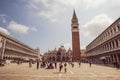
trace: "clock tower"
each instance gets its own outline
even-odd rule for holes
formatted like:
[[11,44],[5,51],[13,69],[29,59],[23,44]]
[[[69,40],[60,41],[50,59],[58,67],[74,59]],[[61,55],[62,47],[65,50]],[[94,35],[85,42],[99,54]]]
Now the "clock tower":
[[73,16],[71,21],[71,25],[72,37],[72,60],[75,61],[79,61],[80,59],[80,53],[81,55],[80,49],[80,45],[79,32],[79,25],[78,20],[74,9]]

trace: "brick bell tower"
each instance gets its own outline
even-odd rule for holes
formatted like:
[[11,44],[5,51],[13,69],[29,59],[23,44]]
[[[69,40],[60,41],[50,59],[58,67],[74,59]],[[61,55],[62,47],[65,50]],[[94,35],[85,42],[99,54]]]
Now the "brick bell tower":
[[72,37],[72,59],[73,61],[77,61],[80,60],[80,53],[81,55],[80,49],[80,45],[79,32],[79,25],[78,20],[74,9],[73,16],[71,21],[71,25]]

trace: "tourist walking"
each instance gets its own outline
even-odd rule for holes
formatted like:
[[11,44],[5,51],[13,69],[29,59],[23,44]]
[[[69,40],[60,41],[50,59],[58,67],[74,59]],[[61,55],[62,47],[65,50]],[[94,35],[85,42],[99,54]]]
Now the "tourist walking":
[[79,68],[81,66],[81,62],[79,62]]
[[59,71],[60,73],[63,67],[62,62],[59,64]]
[[32,66],[32,62],[33,61],[29,60],[29,68],[33,67]]
[[74,63],[71,63],[72,67],[73,69],[74,67]]
[[116,68],[119,69],[119,64],[120,63],[116,62]]
[[55,68],[57,68],[57,62],[55,62]]
[[37,69],[39,69],[39,61],[37,61]]
[[92,63],[90,61],[89,64],[91,68]]
[[64,70],[66,74],[67,71],[67,63],[64,64]]

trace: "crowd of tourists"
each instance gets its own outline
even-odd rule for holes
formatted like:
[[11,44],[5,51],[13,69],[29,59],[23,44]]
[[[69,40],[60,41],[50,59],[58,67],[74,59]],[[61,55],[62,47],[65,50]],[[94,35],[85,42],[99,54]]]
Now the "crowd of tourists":
[[[45,61],[42,62],[38,61],[36,62],[37,66],[36,64],[36,69],[42,68],[47,69],[57,69],[58,68],[59,69],[59,73],[63,72],[61,71],[63,70],[66,74],[67,72],[67,64],[71,65],[72,68],[74,68],[74,62],[43,62]],[[32,65],[32,62],[30,60],[29,62],[29,66],[31,69]],[[81,62],[79,60],[78,64],[79,68],[81,66]],[[93,62],[89,62],[89,66],[91,67],[92,63]]]
[[[74,67],[74,64],[73,63],[61,62],[43,62],[45,61],[42,62],[38,61],[36,62],[37,66],[36,64],[36,69],[42,68],[49,69],[55,69],[59,68],[59,72],[62,72],[63,68],[65,73],[67,72],[67,64],[71,64],[72,67]],[[29,65],[30,69],[32,67],[32,63],[33,62],[29,61]]]

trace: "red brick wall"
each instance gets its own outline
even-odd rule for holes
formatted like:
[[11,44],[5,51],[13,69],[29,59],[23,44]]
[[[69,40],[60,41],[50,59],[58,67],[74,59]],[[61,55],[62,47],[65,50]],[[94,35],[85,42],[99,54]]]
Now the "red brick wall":
[[73,60],[80,60],[80,45],[79,32],[72,32],[72,47],[73,53],[72,54]]

